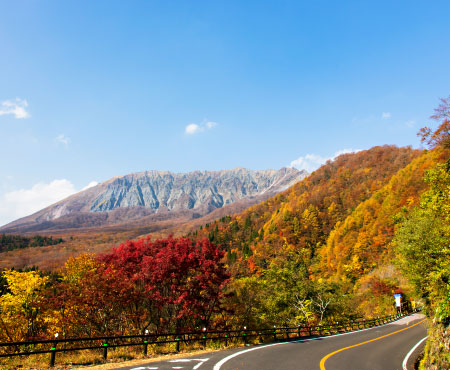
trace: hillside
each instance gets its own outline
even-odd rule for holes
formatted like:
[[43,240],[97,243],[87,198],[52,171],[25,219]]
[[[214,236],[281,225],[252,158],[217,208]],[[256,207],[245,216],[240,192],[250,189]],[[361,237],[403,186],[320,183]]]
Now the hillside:
[[[414,159],[420,156],[421,152],[410,148],[399,148],[392,146],[383,146],[356,153],[343,155],[321,167],[307,178],[284,192],[233,217],[223,219],[212,227],[197,232],[197,236],[207,235],[228,250],[233,259],[250,262],[256,267],[264,265],[264,259],[270,254],[282,252],[286,244],[308,252],[308,259],[314,258],[320,248],[326,244],[327,238],[337,223],[345,220],[359,204],[368,199],[389,182],[390,178]],[[256,252],[256,256],[247,259],[245,254]],[[247,266],[243,267],[246,272]]]
[[321,276],[327,276],[336,280],[345,280],[353,282],[362,276],[370,272],[379,264],[388,263],[394,257],[390,244],[394,236],[396,225],[400,224],[407,216],[411,208],[419,205],[420,196],[427,187],[424,178],[425,171],[432,168],[444,159],[442,150],[425,151],[425,152],[395,174],[386,185],[376,192],[368,199],[357,206],[355,210],[342,221],[338,223],[329,235],[326,245],[321,248],[320,269]]
[[[445,154],[441,150],[423,151],[391,146],[383,146],[356,153],[343,155],[321,167],[307,178],[284,192],[239,214],[207,224],[191,233],[193,237],[201,239],[205,236],[222,247],[226,252],[226,259],[233,278],[233,290],[239,292],[235,303],[238,308],[245,301],[253,306],[251,316],[263,318],[285,314],[288,318],[296,312],[292,307],[299,307],[292,296],[303,297],[301,302],[320,305],[326,295],[332,304],[327,308],[337,315],[344,310],[368,314],[392,310],[392,292],[400,286],[409,289],[401,275],[392,264],[393,254],[390,244],[396,227],[407,215],[410,208],[417,205],[421,194],[427,187],[423,179],[426,170],[445,160]],[[272,297],[273,302],[268,302],[264,297]]]

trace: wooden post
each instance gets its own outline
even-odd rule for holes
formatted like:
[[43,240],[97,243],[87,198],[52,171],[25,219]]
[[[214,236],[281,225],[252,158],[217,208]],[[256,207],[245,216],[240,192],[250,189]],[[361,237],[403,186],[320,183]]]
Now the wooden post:
[[52,353],[51,351],[50,367],[54,367],[55,366],[56,350],[57,342],[54,342],[51,349]]
[[144,356],[147,356],[148,352],[148,340],[147,336],[148,334],[148,330],[145,330],[144,341]]
[[148,352],[148,341],[146,340],[144,340],[144,356],[147,356]]
[[104,343],[103,346],[103,358],[106,362],[107,358],[108,344],[106,343]]
[[51,348],[52,353],[51,351],[50,367],[54,367],[55,363],[56,353],[56,349],[57,343],[56,339],[57,339],[59,335],[58,331],[54,336],[55,338],[55,342],[53,342],[53,346]]

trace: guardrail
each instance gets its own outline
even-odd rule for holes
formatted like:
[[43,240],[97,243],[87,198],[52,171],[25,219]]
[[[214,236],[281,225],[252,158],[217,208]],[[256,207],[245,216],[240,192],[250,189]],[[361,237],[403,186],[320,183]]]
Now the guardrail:
[[286,341],[296,339],[301,337],[322,336],[358,330],[385,324],[420,310],[420,308],[407,313],[387,316],[368,320],[363,319],[341,322],[337,322],[332,325],[328,325],[285,327],[277,327],[258,329],[243,328],[234,330],[200,331],[195,332],[152,334],[147,333],[140,335],[114,336],[106,336],[87,338],[74,338],[47,340],[0,343],[0,349],[4,348],[0,357],[24,356],[49,353],[51,368],[55,365],[56,353],[63,352],[102,349],[104,361],[108,355],[108,349],[112,348],[132,346],[142,346],[143,354],[147,355],[149,345],[175,344],[175,351],[179,353],[181,344],[187,345],[191,343],[200,342],[205,348],[208,342],[222,342],[227,346],[231,343],[237,343],[252,344],[257,340],[261,343],[268,340],[279,341]]

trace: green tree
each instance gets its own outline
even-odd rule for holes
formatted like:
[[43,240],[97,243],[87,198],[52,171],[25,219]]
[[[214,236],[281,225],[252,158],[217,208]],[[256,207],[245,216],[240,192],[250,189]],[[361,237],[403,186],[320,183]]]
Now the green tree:
[[420,207],[414,211],[397,231],[394,242],[397,246],[397,252],[399,256],[399,264],[405,274],[415,286],[418,292],[426,301],[429,313],[436,311],[439,319],[446,323],[450,323],[450,302],[449,298],[450,266],[450,173],[447,164],[438,164],[436,167],[426,172],[425,180],[431,188],[422,195]]

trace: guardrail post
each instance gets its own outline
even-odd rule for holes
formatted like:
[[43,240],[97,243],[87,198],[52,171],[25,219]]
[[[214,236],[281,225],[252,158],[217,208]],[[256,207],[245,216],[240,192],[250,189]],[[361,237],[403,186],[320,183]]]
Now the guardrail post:
[[275,342],[277,340],[276,331],[276,325],[274,325],[273,338]]
[[51,349],[52,353],[51,351],[50,367],[54,367],[55,366],[56,350],[57,342],[53,342],[53,344]]
[[[55,342],[57,341],[53,342],[51,349],[52,353],[51,351],[50,367],[54,367],[55,365],[56,354],[56,350],[57,342]],[[58,338],[59,334],[60,333],[55,333],[55,341]]]
[[206,327],[204,327],[203,330],[203,337],[202,335],[203,343],[203,347],[206,348],[206,338],[207,340],[206,333]]
[[228,334],[225,334],[225,347],[229,346],[228,345]]
[[244,326],[244,330],[243,334],[244,340],[244,344],[246,345],[248,344],[248,340],[246,332],[246,328],[247,330],[246,326]]
[[148,340],[147,336],[148,334],[148,330],[145,330],[144,341],[144,356],[147,356],[148,350]]
[[180,338],[178,337],[174,340],[176,340],[176,351],[177,353],[180,352]]
[[104,343],[103,346],[103,358],[106,362],[107,359],[108,345],[108,344],[109,343]]

